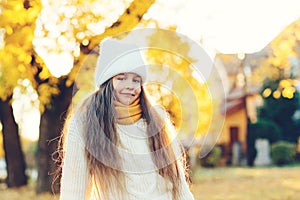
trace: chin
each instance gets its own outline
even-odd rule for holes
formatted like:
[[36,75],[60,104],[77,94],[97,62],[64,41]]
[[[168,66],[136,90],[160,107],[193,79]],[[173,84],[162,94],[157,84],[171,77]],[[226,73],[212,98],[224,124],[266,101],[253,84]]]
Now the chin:
[[131,100],[124,100],[120,102],[125,105],[129,105],[133,103],[133,101]]

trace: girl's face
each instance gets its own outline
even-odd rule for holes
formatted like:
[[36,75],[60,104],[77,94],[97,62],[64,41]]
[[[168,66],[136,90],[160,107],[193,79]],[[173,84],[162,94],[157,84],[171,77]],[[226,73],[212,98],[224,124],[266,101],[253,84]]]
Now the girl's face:
[[129,105],[133,103],[139,96],[141,92],[141,84],[142,80],[140,76],[134,73],[122,73],[113,77],[113,86],[116,97],[117,100],[121,103],[125,105]]

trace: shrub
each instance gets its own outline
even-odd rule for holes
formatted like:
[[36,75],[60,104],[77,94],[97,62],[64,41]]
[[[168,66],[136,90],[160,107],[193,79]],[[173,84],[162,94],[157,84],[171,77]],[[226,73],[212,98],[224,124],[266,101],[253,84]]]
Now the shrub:
[[288,164],[293,161],[294,161],[296,154],[296,144],[284,141],[279,141],[271,145],[271,157],[274,164],[282,166],[280,165],[283,165]]
[[273,143],[280,140],[282,136],[281,135],[279,126],[271,120],[261,118],[255,123],[248,125],[250,126],[249,129],[250,133],[253,135],[254,139],[254,143],[257,138],[263,138],[268,139],[270,143]]
[[214,146],[211,151],[210,151],[206,157],[202,158],[200,162],[201,162],[201,165],[205,167],[215,167],[217,164],[221,157],[222,152],[221,147],[217,146]]
[[277,124],[270,120],[261,118],[255,123],[249,124],[247,138],[247,157],[248,165],[253,166],[255,157],[256,157],[255,140],[261,138],[268,139],[271,144],[280,140],[281,136],[280,129]]

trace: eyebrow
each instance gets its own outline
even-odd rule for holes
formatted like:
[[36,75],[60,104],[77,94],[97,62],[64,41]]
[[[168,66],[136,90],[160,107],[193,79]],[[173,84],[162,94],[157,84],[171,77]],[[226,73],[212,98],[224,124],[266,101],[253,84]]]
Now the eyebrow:
[[[115,76],[127,76],[125,75],[131,73],[132,72],[127,72],[129,73],[121,73]],[[134,74],[134,77],[132,78],[138,78],[142,79],[140,75],[133,73],[131,74]]]
[[137,75],[132,78],[137,78],[142,79],[141,76]]

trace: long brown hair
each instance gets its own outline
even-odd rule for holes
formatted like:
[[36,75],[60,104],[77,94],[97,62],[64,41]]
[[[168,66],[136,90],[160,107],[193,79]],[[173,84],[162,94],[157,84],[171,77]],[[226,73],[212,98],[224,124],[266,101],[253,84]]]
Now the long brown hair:
[[[83,136],[86,147],[86,155],[89,172],[93,180],[97,196],[105,199],[109,199],[110,194],[121,199],[125,193],[126,189],[124,173],[122,171],[122,166],[121,157],[116,146],[120,145],[118,134],[116,134],[116,114],[114,108],[113,102],[115,98],[111,79],[101,85],[100,89],[89,96],[78,108],[73,114],[80,113],[82,126],[84,131]],[[160,175],[171,182],[173,186],[172,193],[173,199],[176,200],[180,194],[180,181],[181,181],[179,169],[182,162],[177,160],[174,152],[170,144],[172,143],[169,131],[163,118],[152,108],[142,85],[140,97],[140,101],[142,112],[142,118],[144,118],[147,124],[147,131],[149,148],[152,153],[152,159]]]

